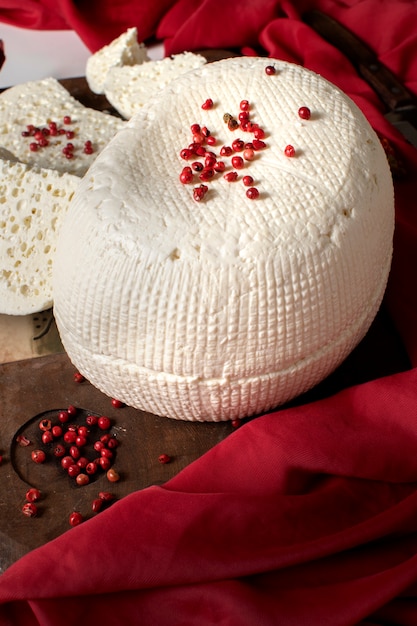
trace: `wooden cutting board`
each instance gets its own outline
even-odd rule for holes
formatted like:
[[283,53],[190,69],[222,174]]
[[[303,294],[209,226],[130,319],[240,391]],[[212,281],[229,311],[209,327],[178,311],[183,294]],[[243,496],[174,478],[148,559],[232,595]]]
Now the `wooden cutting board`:
[[[120,498],[138,489],[165,482],[232,432],[234,428],[228,423],[197,423],[179,422],[145,413],[128,407],[113,408],[110,399],[86,382],[76,383],[73,378],[75,370],[64,352],[0,365],[0,453],[3,457],[0,472],[1,495],[0,500],[0,573],[14,561],[30,550],[45,543],[69,529],[68,518],[72,510],[78,510],[87,518],[92,516],[91,504],[101,490],[110,491]],[[80,487],[61,468],[58,460],[53,457],[52,446],[42,446],[39,422],[44,417],[56,422],[59,409],[66,409],[70,404],[82,410],[71,422],[83,422],[87,412],[106,415],[112,419],[112,432],[121,444],[117,447],[114,465],[122,478],[116,483],[110,483],[102,471],[91,484]],[[39,488],[43,496],[39,503],[39,516],[29,519],[21,511],[27,489],[31,486]],[[41,466],[31,460],[31,452],[40,446],[48,451],[48,460]],[[162,464],[158,461],[159,454],[168,454],[172,459],[170,463]],[[24,447],[18,443],[21,434],[31,442]],[[91,433],[94,440],[102,433]]]

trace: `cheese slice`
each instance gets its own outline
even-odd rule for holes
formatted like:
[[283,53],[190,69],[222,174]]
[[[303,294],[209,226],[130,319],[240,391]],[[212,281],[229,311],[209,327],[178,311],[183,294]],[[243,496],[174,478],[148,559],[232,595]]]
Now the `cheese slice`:
[[[317,384],[341,363],[366,333],[380,305],[390,269],[394,223],[393,185],[386,156],[374,131],[356,105],[337,88],[313,72],[282,61],[248,57],[223,60],[184,74],[165,88],[126,124],[99,156],[79,186],[62,227],[54,265],[55,316],[64,347],[75,366],[101,391],[139,409],[176,419],[217,421],[256,415],[278,406]],[[204,183],[193,169],[193,181],[183,184],[179,179],[184,168],[207,157],[184,152],[196,139],[226,167]],[[231,156],[224,155],[237,139],[255,145],[255,127],[230,129],[247,106],[250,122],[259,125],[257,151],[246,153],[241,170],[238,157],[244,154],[237,143]],[[201,202],[193,198],[202,183],[208,188]],[[224,178],[234,170],[238,178],[233,183]],[[243,176],[254,178],[250,188],[243,185]],[[200,138],[205,126],[214,140]]]
[[0,313],[14,315],[25,315],[44,310],[52,306],[52,267],[58,233],[69,203],[79,183],[79,178],[73,175],[56,171],[36,168],[16,161],[0,158]]
[[104,92],[107,99],[121,116],[128,119],[138,111],[153,95],[157,93],[173,80],[185,73],[203,66],[208,61],[201,55],[190,52],[184,52],[161,60],[151,61],[138,65],[131,65],[115,66],[109,69],[104,84]]
[[[85,107],[74,98],[69,93],[58,81],[52,78],[47,78],[42,80],[23,83],[10,88],[0,94],[0,139],[1,145],[15,155],[19,161],[40,167],[56,170],[82,176],[115,133],[123,126],[124,122],[117,117]],[[73,133],[72,137],[62,134],[55,136],[47,136],[48,145],[32,152],[29,145],[36,142],[32,136],[25,137],[21,134],[27,131],[28,124],[38,128],[47,128],[52,120],[56,123],[58,128],[66,132]],[[73,158],[68,159],[62,151],[69,142],[74,145]],[[91,141],[93,150],[89,155],[84,152],[85,141]],[[65,116],[70,116],[71,122],[64,124]]]
[[100,94],[104,93],[104,85],[107,74],[110,68],[121,66],[130,66],[143,63],[150,60],[147,53],[147,49],[144,43],[139,43],[137,39],[137,27],[132,27],[123,33],[109,44],[105,46],[89,57],[86,64],[86,79],[90,89],[95,93]]

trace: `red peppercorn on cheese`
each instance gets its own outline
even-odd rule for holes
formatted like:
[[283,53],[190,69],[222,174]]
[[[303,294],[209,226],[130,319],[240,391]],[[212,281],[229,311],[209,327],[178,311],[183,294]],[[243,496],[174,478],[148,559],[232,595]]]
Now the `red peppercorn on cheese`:
[[198,68],[207,63],[206,59],[201,55],[190,52],[184,52],[165,59],[133,65],[113,66],[107,73],[103,88],[106,98],[122,117],[128,119],[135,113],[155,94],[176,78],[187,72]]
[[125,122],[117,117],[85,107],[74,98],[69,93],[58,81],[52,78],[20,84],[6,90],[0,94],[0,127],[1,145],[12,153],[19,161],[44,168],[52,169],[81,176],[85,173],[98,154]]
[[136,27],[132,27],[123,33],[109,44],[105,46],[89,57],[86,64],[86,76],[87,82],[91,90],[95,93],[100,94],[104,93],[104,85],[107,74],[110,68],[114,67],[129,66],[137,65],[149,61],[147,49],[143,43],[139,43],[137,39],[137,31]]
[[[10,159],[0,158],[0,260],[0,314],[23,315],[41,311],[52,306],[52,267],[58,233],[64,215],[80,179],[70,174],[33,167]],[[3,157],[5,152],[0,152]]]
[[78,370],[107,395],[152,413],[183,420],[232,420],[268,411],[314,386],[337,367],[367,332],[383,298],[391,262],[394,221],[393,188],[388,162],[376,135],[356,105],[336,87],[311,71],[285,62],[246,57],[230,59],[207,65],[176,78],[130,119],[98,157],[76,191],[61,230],[54,267],[55,316],[63,344]]

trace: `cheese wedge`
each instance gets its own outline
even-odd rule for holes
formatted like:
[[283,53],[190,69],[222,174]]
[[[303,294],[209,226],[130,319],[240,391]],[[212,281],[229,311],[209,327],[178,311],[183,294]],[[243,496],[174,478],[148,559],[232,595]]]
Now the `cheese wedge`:
[[52,267],[58,233],[69,203],[81,179],[73,175],[56,171],[36,168],[19,162],[0,158],[0,313],[14,315],[25,315],[44,310],[52,306]]
[[107,74],[110,68],[115,67],[137,65],[149,61],[146,45],[137,41],[137,27],[132,27],[123,33],[109,44],[105,46],[89,57],[86,64],[86,79],[90,89],[95,93],[100,94],[104,93],[104,85]]
[[236,419],[269,411],[314,386],[336,368],[365,335],[381,303],[391,263],[394,222],[393,185],[387,160],[378,138],[357,106],[341,91],[321,77],[297,65],[269,59],[247,57],[224,60],[187,73],[171,83],[129,121],[97,158],[78,188],[62,226],[54,267],[55,316],[65,350],[76,367],[101,391],[141,410],[177,419],[214,421]]
[[109,69],[104,84],[104,92],[107,99],[121,116],[128,119],[138,111],[152,96],[160,91],[173,80],[185,73],[203,66],[207,61],[203,56],[189,52],[184,52],[161,60],[151,61],[138,65],[132,65],[116,66]]
[[[112,137],[124,124],[123,120],[111,115],[85,107],[74,98],[69,93],[58,81],[52,78],[47,78],[42,80],[24,83],[14,86],[0,94],[0,139],[1,145],[15,155],[19,161],[40,167],[82,176]],[[49,144],[34,151],[30,149],[30,143],[37,143],[33,136],[22,136],[30,125],[37,128],[48,128],[50,122],[55,122],[59,130],[71,135],[61,134],[45,137]],[[68,158],[63,151],[69,142],[74,146],[72,158]],[[87,154],[84,151],[86,141],[91,141],[92,152]],[[70,118],[70,123],[63,123],[66,116]]]

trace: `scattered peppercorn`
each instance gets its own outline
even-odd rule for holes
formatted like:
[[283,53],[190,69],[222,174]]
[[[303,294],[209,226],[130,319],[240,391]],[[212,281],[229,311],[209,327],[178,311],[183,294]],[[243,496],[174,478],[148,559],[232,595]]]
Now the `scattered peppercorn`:
[[26,500],[29,502],[34,502],[39,500],[41,496],[41,493],[39,489],[35,488],[30,488],[26,493]]
[[69,522],[70,526],[74,527],[78,525],[83,522],[83,517],[80,512],[76,511],[75,511],[70,514],[69,518]]
[[[41,127],[36,127],[31,124],[27,125],[25,130],[21,131],[21,136],[30,139],[29,146],[29,150],[36,153],[39,149],[46,148],[53,145],[59,145],[59,143],[51,143],[50,138],[56,137],[61,135],[65,135],[67,139],[72,139],[77,138],[77,134],[75,130],[62,127],[59,127],[57,122],[52,120],[47,120],[47,126]],[[74,152],[75,146],[72,144],[67,144],[62,150],[62,154],[68,159],[72,159],[76,156]],[[83,152],[88,155],[94,153],[93,145],[91,140],[87,139],[83,144]],[[65,115],[62,121],[65,126],[70,126],[73,122],[70,115]]]
[[28,517],[34,517],[38,514],[38,510],[36,504],[33,502],[27,502],[23,505],[22,510],[23,514]]
[[159,463],[164,464],[170,463],[172,459],[171,458],[168,454],[162,453],[164,454],[160,454],[158,458]]
[[107,475],[107,479],[111,482],[117,482],[120,480],[120,476],[118,472],[113,468],[110,468],[107,472],[106,477]]
[[299,107],[298,114],[300,118],[305,120],[309,120],[311,116],[311,112],[309,108],[305,106]]
[[214,104],[212,99],[210,98],[208,98],[202,105],[202,109],[204,110],[208,110],[212,108]]

